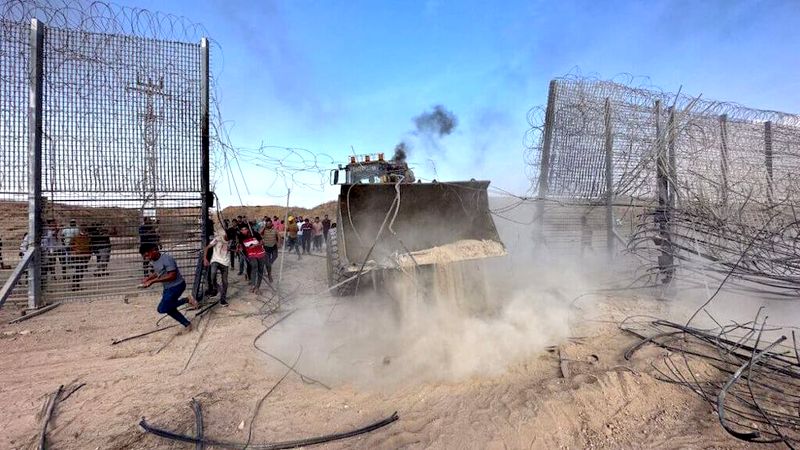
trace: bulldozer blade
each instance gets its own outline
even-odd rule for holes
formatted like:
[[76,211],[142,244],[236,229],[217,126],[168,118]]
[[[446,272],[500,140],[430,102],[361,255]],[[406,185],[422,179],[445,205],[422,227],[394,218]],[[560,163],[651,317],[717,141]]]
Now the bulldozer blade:
[[415,255],[419,257],[418,265],[430,264],[436,261],[427,257],[430,249],[469,240],[490,242],[492,250],[486,254],[468,253],[458,260],[505,255],[505,251],[489,210],[487,189],[490,181],[467,181],[465,182],[389,184],[361,184],[343,185],[339,198],[339,213],[337,228],[339,239],[339,251],[348,265],[360,266],[368,261],[368,268],[397,266],[397,258],[400,254],[415,260]]

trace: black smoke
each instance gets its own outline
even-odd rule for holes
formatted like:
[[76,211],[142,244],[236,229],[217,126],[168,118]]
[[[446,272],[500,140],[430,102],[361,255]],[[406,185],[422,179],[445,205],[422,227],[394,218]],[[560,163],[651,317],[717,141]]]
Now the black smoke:
[[436,105],[431,112],[426,112],[414,118],[414,122],[419,133],[431,135],[435,135],[440,138],[449,134],[454,130],[458,123],[457,117],[452,112],[447,110],[441,105]]
[[392,159],[398,162],[404,162],[407,157],[407,152],[409,149],[407,142],[401,142],[397,144],[394,150],[394,155]]
[[409,131],[404,139],[394,147],[393,161],[404,162],[407,158],[411,150],[411,142],[414,136],[422,139],[426,146],[433,151],[441,151],[437,139],[447,135],[451,134],[458,124],[458,120],[454,113],[448,110],[443,105],[435,105],[430,112],[424,112],[412,119],[416,127],[416,131]]

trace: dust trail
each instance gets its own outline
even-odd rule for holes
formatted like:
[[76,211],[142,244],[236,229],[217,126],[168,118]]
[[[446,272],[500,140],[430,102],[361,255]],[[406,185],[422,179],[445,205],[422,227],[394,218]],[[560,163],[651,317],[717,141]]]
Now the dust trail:
[[[325,322],[329,308],[301,308],[289,322],[280,325],[264,344],[276,349],[275,353],[288,357],[298,343],[308,350],[298,368],[334,384],[353,384],[361,386],[387,386],[424,381],[452,381],[473,376],[502,374],[511,365],[534,357],[546,347],[557,343],[569,334],[568,316],[569,308],[563,296],[555,295],[546,279],[553,274],[541,271],[538,276],[524,277],[524,283],[510,279],[510,272],[490,267],[500,261],[469,261],[434,266],[415,272],[401,273],[385,293],[373,293],[341,300],[332,320]],[[500,271],[489,279],[485,275]],[[579,285],[574,279],[568,285]],[[314,301],[307,298],[308,306]]]
[[[573,298],[597,287],[586,273],[603,265],[603,258],[563,256],[558,263],[546,263],[533,247],[530,218],[512,216],[515,222],[498,222],[498,231],[509,255],[490,258],[456,262],[447,252],[429,252],[417,261],[437,262],[414,269],[412,264],[394,272],[379,291],[367,291],[358,296],[336,299],[337,307],[329,322],[330,302],[316,298],[301,299],[292,320],[282,324],[262,342],[282,358],[291,358],[298,344],[306,349],[298,368],[304,372],[336,385],[349,384],[380,387],[425,381],[453,381],[476,376],[496,376],[538,357],[546,347],[560,343],[570,334],[570,303]],[[468,245],[455,245],[449,248],[470,255],[482,245],[477,241]],[[579,307],[585,312],[592,307],[591,300],[584,300]],[[530,211],[516,211],[510,214],[527,215]],[[424,226],[419,226],[420,233],[426,233]]]

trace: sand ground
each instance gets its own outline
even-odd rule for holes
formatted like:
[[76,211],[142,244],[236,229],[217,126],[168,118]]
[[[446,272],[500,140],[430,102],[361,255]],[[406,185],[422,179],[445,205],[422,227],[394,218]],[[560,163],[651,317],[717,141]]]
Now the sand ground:
[[[359,354],[351,360],[353,369],[327,373],[332,365],[314,364],[320,353],[313,348],[325,324],[303,329],[303,316],[297,312],[266,333],[258,344],[290,364],[303,349],[296,369],[330,387],[307,382],[292,373],[266,398],[252,426],[252,442],[259,443],[297,439],[356,428],[398,412],[399,421],[369,434],[319,446],[323,448],[417,449],[638,448],[745,448],[744,444],[724,434],[710,408],[684,388],[656,380],[650,363],[663,355],[659,348],[645,348],[630,362],[621,356],[637,340],[617,330],[616,322],[632,313],[658,313],[659,303],[641,299],[604,298],[590,310],[572,310],[568,336],[550,344],[555,348],[537,348],[489,375],[414,377],[402,368],[403,360],[377,354]],[[325,288],[325,263],[321,257],[305,257],[302,265],[292,256],[286,260],[283,287],[294,295],[275,313],[266,317],[255,314],[263,306],[238,275],[231,276],[230,308],[215,308],[200,321],[195,332],[177,336],[173,329],[113,346],[112,340],[153,329],[158,318],[155,295],[141,295],[128,301],[69,302],[46,314],[15,325],[6,324],[19,313],[6,307],[0,313],[0,448],[29,448],[37,442],[44,399],[60,386],[84,385],[57,406],[47,436],[52,448],[75,449],[192,448],[191,444],[175,443],[144,433],[137,423],[143,416],[154,425],[193,435],[194,420],[189,403],[194,396],[204,408],[206,436],[229,441],[246,442],[256,402],[285,374],[285,366],[253,348],[254,337],[289,311],[307,311],[336,320],[345,320],[351,300],[312,295]],[[558,354],[567,361],[567,378],[563,376]],[[339,368],[349,359],[344,355],[337,363]]]

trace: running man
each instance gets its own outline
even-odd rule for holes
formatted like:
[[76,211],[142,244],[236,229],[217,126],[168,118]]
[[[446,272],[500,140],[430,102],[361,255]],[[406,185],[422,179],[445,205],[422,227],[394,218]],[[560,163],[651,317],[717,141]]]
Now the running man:
[[272,272],[272,265],[278,256],[279,234],[275,228],[273,222],[268,218],[262,236],[262,243],[266,252],[266,265],[267,275],[269,283],[273,283]]
[[262,238],[260,234],[252,230],[250,226],[244,226],[240,228],[239,240],[240,239],[250,267],[250,276],[251,292],[260,294],[260,288],[266,264],[266,253],[262,243]]
[[186,298],[179,298],[186,288],[186,284],[173,257],[165,253],[160,252],[158,244],[154,242],[140,244],[140,253],[143,258],[152,262],[153,273],[142,280],[142,287],[147,288],[156,283],[163,283],[163,294],[157,309],[159,313],[168,315],[184,326],[184,332],[192,332],[192,323],[177,309],[188,302],[194,308],[198,308],[198,302],[190,295]]

